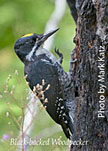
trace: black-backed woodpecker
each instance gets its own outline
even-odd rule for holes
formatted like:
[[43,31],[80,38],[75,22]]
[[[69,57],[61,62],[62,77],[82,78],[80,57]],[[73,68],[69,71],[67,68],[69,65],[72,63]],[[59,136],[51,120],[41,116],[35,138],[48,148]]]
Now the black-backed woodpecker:
[[41,85],[43,78],[45,81],[45,86],[43,87],[47,87],[48,84],[50,84],[50,88],[45,92],[45,96],[48,100],[49,101],[45,103],[41,98],[40,100],[45,107],[46,105],[46,109],[49,114],[56,123],[60,124],[67,138],[71,139],[71,137],[73,130],[73,122],[71,114],[69,113],[69,109],[66,105],[66,100],[68,105],[68,103],[67,99],[71,99],[72,98],[68,98],[68,93],[67,95],[66,89],[69,91],[68,88],[69,84],[70,86],[71,80],[69,74],[65,72],[61,64],[62,62],[63,57],[59,50],[55,50],[55,52],[59,55],[60,59],[61,60],[57,60],[55,56],[49,51],[43,48],[43,45],[46,40],[57,31],[59,30],[57,29],[45,34],[39,34],[33,33],[25,35],[16,41],[15,47],[14,48],[17,55],[25,65],[24,74],[27,75],[26,79],[29,84],[29,85],[33,92],[34,85],[35,87],[38,83],[39,84]]

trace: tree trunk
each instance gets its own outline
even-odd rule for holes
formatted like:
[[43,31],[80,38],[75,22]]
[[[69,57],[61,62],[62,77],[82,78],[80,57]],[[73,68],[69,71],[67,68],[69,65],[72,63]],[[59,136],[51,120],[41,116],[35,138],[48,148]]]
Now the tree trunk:
[[[73,16],[76,21],[77,19],[77,27],[76,36],[74,39],[75,44],[76,44],[74,56],[77,60],[74,65],[70,68],[70,72],[72,72],[74,88],[75,97],[77,98],[77,109],[75,114],[76,118],[76,123],[75,125],[77,140],[72,142],[71,151],[108,151],[108,0],[67,0]],[[77,13],[78,15],[78,20],[77,17]],[[72,59],[73,61],[73,56]]]

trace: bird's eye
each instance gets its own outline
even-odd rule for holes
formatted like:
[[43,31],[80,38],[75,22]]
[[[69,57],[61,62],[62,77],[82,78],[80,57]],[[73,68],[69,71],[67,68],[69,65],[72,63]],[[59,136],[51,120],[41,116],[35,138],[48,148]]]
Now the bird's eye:
[[38,39],[38,37],[33,37],[32,41],[33,40],[35,43]]

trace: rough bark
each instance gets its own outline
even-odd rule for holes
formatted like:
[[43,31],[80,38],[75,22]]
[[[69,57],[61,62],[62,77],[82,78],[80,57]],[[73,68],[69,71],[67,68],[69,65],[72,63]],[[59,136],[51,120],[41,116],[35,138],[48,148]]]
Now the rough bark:
[[74,39],[75,45],[76,43],[74,58],[77,58],[77,62],[70,68],[70,72],[73,72],[72,76],[74,80],[73,85],[74,83],[74,92],[78,102],[76,114],[76,132],[77,140],[88,141],[86,145],[72,145],[71,151],[108,151],[108,1],[106,0],[67,0],[70,8],[73,13],[72,6],[76,7],[76,15],[74,14],[75,17],[78,14],[76,35]]

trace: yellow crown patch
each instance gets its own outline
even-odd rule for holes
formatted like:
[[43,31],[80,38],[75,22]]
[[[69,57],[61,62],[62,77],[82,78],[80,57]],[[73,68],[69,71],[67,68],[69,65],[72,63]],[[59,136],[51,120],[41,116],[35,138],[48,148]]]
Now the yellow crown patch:
[[30,34],[26,34],[20,38],[32,36],[34,33],[28,33]]

